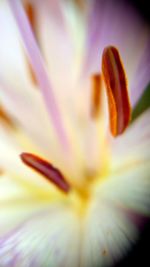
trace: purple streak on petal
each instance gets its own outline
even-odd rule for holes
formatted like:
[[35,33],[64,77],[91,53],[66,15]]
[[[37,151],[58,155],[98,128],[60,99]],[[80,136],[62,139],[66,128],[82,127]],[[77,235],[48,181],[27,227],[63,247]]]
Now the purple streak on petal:
[[[11,251],[11,257],[8,261],[6,266],[13,266],[12,263],[14,264],[15,263],[19,260],[20,260],[21,255],[17,250],[17,246],[20,241],[19,242],[19,237],[23,228],[29,223],[31,222],[29,221],[37,217],[37,220],[43,216],[43,212],[39,212],[28,218],[24,221],[18,225],[12,230],[6,234],[1,238],[0,239],[0,258],[2,261],[2,256],[10,251]],[[41,215],[40,217],[38,216]],[[16,266],[15,264],[14,266]]]
[[31,214],[14,228],[7,233],[0,237],[0,251],[4,244],[9,241],[10,243],[12,238],[13,240],[14,236],[17,236],[17,233],[24,227],[28,224],[33,220],[39,220],[39,218],[43,218],[44,215],[49,216],[50,213],[52,217],[53,218],[57,213],[62,211],[62,207],[64,207],[64,205],[60,203],[60,206],[59,203],[57,208],[57,206],[49,205],[49,207],[44,207],[41,210],[37,211],[33,211],[33,214]]
[[64,127],[62,123],[61,114],[59,109],[56,103],[56,100],[49,80],[48,75],[45,68],[45,64],[41,55],[40,51],[38,47],[32,31],[26,15],[24,10],[20,1],[16,0],[8,0],[9,3],[13,12],[23,41],[28,55],[29,59],[34,71],[42,93],[49,113],[55,129],[59,139],[61,143],[65,148],[65,149],[68,148],[68,139],[67,139]]
[[[36,211],[22,222],[16,226],[13,230],[10,230],[6,235],[5,233],[3,237],[0,237],[0,267],[2,262],[3,256],[7,255],[7,253],[11,253],[8,255],[12,256],[7,260],[7,265],[1,265],[4,266],[9,266],[13,267],[12,262],[13,264],[17,263],[13,266],[19,266],[16,264],[22,262],[23,258],[22,251],[18,250],[18,246],[21,240],[20,238],[23,232],[24,234],[25,230],[25,227],[31,224],[31,222],[35,223],[39,221],[42,217],[42,220],[47,220],[47,216],[49,219],[51,218],[62,211],[61,208],[62,208],[61,203],[59,207],[58,205],[58,211],[56,205],[54,208],[53,205],[46,208],[43,207],[40,211]],[[39,262],[34,258],[34,255],[33,254],[33,259],[29,258],[29,265],[27,266],[34,266],[36,267],[40,265],[35,264]],[[33,263],[33,265],[30,264]],[[59,235],[61,234],[60,232]],[[38,254],[37,257],[38,259]]]
[[14,248],[14,252],[13,250],[14,255],[12,259],[11,258],[8,266],[15,267],[17,266],[18,259],[20,258],[20,254],[16,252],[15,251],[15,246]]
[[[114,30],[114,27],[118,26],[118,18],[117,13],[118,15],[116,8],[112,2],[108,0],[103,1],[101,0],[93,0],[88,16],[87,21],[87,29],[86,36],[87,34],[85,61],[83,71],[83,75],[86,75],[94,71],[99,71],[100,67],[100,61],[102,53],[104,47],[113,43],[114,38],[112,38]],[[94,69],[90,69],[94,66],[95,66]]]
[[[101,55],[103,50],[105,46],[111,45],[116,46],[119,50],[125,63],[125,65],[130,66],[134,67],[135,54],[131,52],[131,51],[136,44],[138,40],[139,32],[141,32],[141,28],[142,24],[135,10],[131,8],[131,6],[125,3],[119,3],[116,4],[108,0],[93,0],[92,3],[91,8],[87,17],[87,31],[86,50],[84,67],[83,72],[83,76],[87,76],[92,72],[100,72],[100,67]],[[131,42],[131,47],[129,46]],[[130,55],[127,57],[128,53]],[[126,12],[123,11],[126,10]]]
[[[37,130],[39,126],[39,117],[37,116],[38,112],[38,105],[32,101],[31,100],[27,101],[27,98],[23,97],[23,95],[14,87],[9,85],[0,73],[0,77],[1,95],[2,96],[1,100],[7,112],[11,115],[15,122],[17,127],[21,127],[24,132],[33,140],[36,145],[40,147],[44,154],[49,154],[49,152],[51,148],[51,144],[47,142],[52,139],[47,135],[47,132],[43,132],[43,129],[45,129],[45,125],[44,121],[40,120],[40,127],[38,131]],[[29,126],[29,121],[31,122],[32,120],[32,127]],[[4,99],[4,103],[2,98],[7,99],[7,103]],[[25,116],[21,115],[25,113]]]
[[86,45],[87,43],[85,58],[85,62],[83,68],[83,75],[85,74],[89,75],[90,70],[91,72],[90,66],[95,58],[96,55],[100,56],[99,55],[100,43],[101,45],[102,38],[104,31],[104,22],[106,10],[106,6],[100,1],[94,0],[90,10],[89,13],[88,22],[87,20]]
[[131,94],[132,104],[134,107],[141,96],[144,91],[144,90],[150,81],[150,39],[149,37],[147,44],[140,62],[137,68],[134,79],[133,80],[133,85],[131,89]]

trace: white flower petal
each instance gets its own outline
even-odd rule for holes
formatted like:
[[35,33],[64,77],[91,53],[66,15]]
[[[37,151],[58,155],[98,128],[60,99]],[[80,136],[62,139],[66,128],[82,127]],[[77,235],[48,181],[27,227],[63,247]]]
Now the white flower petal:
[[14,263],[15,266],[28,267],[32,266],[41,267],[41,266],[48,267],[64,267],[62,266],[68,267],[72,266],[75,267],[78,265],[79,251],[79,223],[76,217],[63,206],[63,204],[56,204],[46,208],[45,210],[41,210],[39,213],[33,214],[33,216],[16,227],[16,229],[12,231],[0,239],[0,251],[1,267],[10,267]]
[[119,172],[119,170],[117,170],[116,174],[115,172],[111,174],[111,177],[106,177],[104,182],[100,183],[102,184],[97,189],[98,194],[101,195],[101,198],[109,202],[113,206],[117,206],[122,209],[126,211],[136,212],[136,213],[144,215],[149,215],[150,213],[150,181],[149,177],[150,171],[150,166],[149,162],[147,163],[140,163],[140,162],[132,166],[127,167],[125,165],[124,169]]
[[101,199],[98,195],[91,204],[89,212],[89,215],[86,220],[83,231],[84,231],[84,235],[82,243],[83,246],[81,262],[82,262],[81,266],[85,267],[89,267],[108,266],[113,264],[117,262],[123,255],[127,253],[131,245],[131,243],[135,241],[137,234],[136,228],[134,227],[132,223],[123,212],[109,203]]
[[150,126],[149,128],[150,120],[150,109],[148,109],[131,124],[124,133],[124,134],[119,137],[115,139],[111,138],[109,139],[111,146],[112,162],[113,168],[116,168],[123,164],[124,165],[129,162],[131,163],[133,161],[135,162],[141,159],[142,160],[149,160],[149,148],[148,150],[150,143]]

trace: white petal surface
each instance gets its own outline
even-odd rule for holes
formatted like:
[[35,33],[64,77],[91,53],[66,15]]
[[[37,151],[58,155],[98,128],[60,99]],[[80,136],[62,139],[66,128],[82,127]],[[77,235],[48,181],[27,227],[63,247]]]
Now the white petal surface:
[[136,229],[128,218],[117,208],[112,205],[108,202],[104,200],[104,201],[97,195],[90,207],[89,213],[86,220],[86,223],[83,230],[84,234],[82,242],[83,247],[81,261],[82,262],[81,266],[85,267],[89,267],[94,266],[94,267],[103,266],[108,266],[116,263],[118,259],[127,253],[132,243],[136,240],[137,234]]
[[71,212],[68,211],[62,204],[56,205],[51,206],[33,215],[21,224],[16,227],[16,229],[0,239],[0,257],[1,261],[0,266],[3,267],[17,266],[26,267],[32,266],[41,267],[41,266],[48,267],[50,266],[55,267],[68,267],[72,266],[75,267],[78,265],[79,241],[79,225],[77,220]]

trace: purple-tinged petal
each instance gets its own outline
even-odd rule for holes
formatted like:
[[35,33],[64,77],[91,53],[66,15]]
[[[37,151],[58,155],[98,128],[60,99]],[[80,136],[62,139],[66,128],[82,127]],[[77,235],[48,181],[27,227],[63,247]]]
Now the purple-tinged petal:
[[[45,111],[44,106],[38,91],[33,91],[31,90],[25,94],[23,91],[19,91],[11,85],[11,87],[0,75],[0,79],[1,93],[0,91],[1,102],[5,108],[8,113],[12,115],[21,131],[24,131],[24,135],[27,135],[38,150],[47,155],[50,156],[50,150],[51,152],[51,157],[55,158],[55,148],[57,151],[57,141],[54,134],[52,130],[49,126],[47,115]],[[53,150],[51,147],[50,140],[52,140],[55,147]],[[28,149],[27,147],[23,149]],[[42,130],[45,129],[45,131]],[[29,123],[30,120],[30,125]],[[39,123],[40,120],[40,125]],[[57,158],[58,154],[56,157]]]
[[[133,91],[133,86],[135,82],[135,73],[141,59],[147,41],[148,35],[148,31],[147,27],[141,20],[134,10],[128,5],[121,3],[116,4],[112,1],[100,1],[94,0],[90,5],[87,23],[86,36],[87,34],[85,61],[83,72],[83,76],[87,77],[91,72],[94,73],[100,70],[100,61],[103,49],[108,45],[112,45],[118,48],[122,56],[126,71],[129,89]],[[134,103],[134,97],[136,93],[133,92],[131,95],[131,102]],[[148,63],[147,66],[148,69]]]
[[[78,266],[79,253],[80,243],[80,226],[79,222],[77,218],[72,212],[68,211],[64,204],[53,204],[46,208],[36,213],[35,213],[26,220],[18,225],[14,230],[0,238],[0,253],[1,265],[4,267],[12,266],[11,264],[15,261],[17,266],[26,267],[30,267],[33,262],[36,267],[46,266],[45,267],[51,266],[64,267],[74,267]],[[69,247],[69,253],[67,252]]]
[[68,96],[74,91],[71,89],[73,81],[74,72],[74,66],[73,61],[74,57],[72,40],[64,24],[65,19],[63,16],[63,22],[58,21],[57,15],[52,13],[53,7],[51,11],[51,3],[46,1],[45,5],[40,1],[37,6],[37,26],[38,38],[40,45],[41,50],[43,51],[43,55],[47,64],[48,68],[49,75],[52,83],[55,89],[55,95],[57,95],[57,102],[62,110],[63,106],[62,101],[66,100]]
[[62,121],[61,114],[59,109],[56,103],[56,101],[53,90],[48,77],[45,67],[44,62],[31,29],[30,25],[28,21],[24,10],[23,9],[22,4],[18,1],[15,0],[13,1],[8,0],[12,9],[13,12],[21,34],[30,61],[41,89],[47,108],[50,114],[51,119],[56,130],[56,132],[58,136],[61,143],[64,147],[66,150],[68,147],[68,138],[67,140],[66,135]]

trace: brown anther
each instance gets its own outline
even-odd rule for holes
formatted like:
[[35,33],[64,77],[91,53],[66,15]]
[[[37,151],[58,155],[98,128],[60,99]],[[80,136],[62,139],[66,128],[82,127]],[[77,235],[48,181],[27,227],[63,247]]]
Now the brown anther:
[[107,96],[108,98],[109,112],[110,126],[111,132],[113,136],[117,136],[123,133],[124,129],[125,130],[129,123],[130,119],[131,110],[128,93],[127,84],[126,80],[125,73],[118,50],[114,47],[113,46],[109,46],[104,49],[102,57],[102,71],[106,87]]
[[96,74],[92,76],[92,85],[91,89],[92,87],[91,98],[91,115],[93,119],[96,119],[98,117],[100,109],[100,105],[101,91],[101,83],[102,83],[100,74]]
[[26,0],[24,7],[25,5],[25,10],[31,25],[31,26],[34,31],[35,27],[35,14],[33,5],[27,0],[27,2]]
[[26,60],[29,73],[32,83],[36,86],[38,84],[37,81],[35,74],[31,65],[27,57],[26,58],[26,54],[25,56]]
[[3,122],[7,127],[11,128],[15,128],[15,124],[13,120],[12,119],[2,107],[1,105],[0,108],[0,122]]
[[46,179],[54,184],[61,190],[66,193],[68,193],[70,190],[70,186],[64,177],[58,169],[56,168],[50,163],[43,159],[42,159],[39,157],[30,153],[22,153],[20,156],[22,160],[25,164],[33,169],[44,176]]
[[[36,38],[35,20],[35,13],[33,5],[28,1],[26,1],[24,7],[25,5],[25,10],[29,21],[32,29],[35,35]],[[26,58],[27,64],[30,76],[32,81],[34,85],[37,85],[37,81],[33,70],[31,65],[27,57]]]

